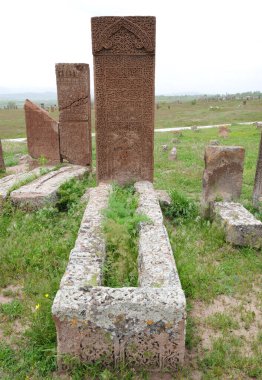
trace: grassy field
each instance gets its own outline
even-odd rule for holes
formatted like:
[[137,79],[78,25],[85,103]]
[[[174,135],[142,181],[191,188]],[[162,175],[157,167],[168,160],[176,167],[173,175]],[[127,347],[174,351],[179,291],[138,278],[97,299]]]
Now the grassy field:
[[[156,107],[156,117],[155,128],[167,128],[183,126],[202,125],[256,121],[262,121],[262,99],[248,100],[245,106],[241,100],[213,101],[196,100],[196,105],[189,101],[185,101],[178,103],[170,103],[166,102],[158,103],[158,107]],[[26,137],[24,115],[23,109],[12,110],[0,109],[0,138],[7,138]],[[58,121],[58,111],[50,112],[50,116]],[[92,125],[94,128],[94,113],[92,109]],[[217,110],[215,107],[219,107]]]
[[[0,217],[0,258],[1,262],[0,295],[2,304],[0,308],[0,378],[4,380],[37,379],[98,379],[103,380],[124,379],[128,380],[151,379],[148,373],[137,373],[132,369],[123,368],[116,370],[103,369],[98,365],[87,366],[76,363],[70,373],[63,377],[58,372],[56,366],[56,337],[54,324],[51,317],[51,306],[67,263],[69,253],[74,244],[85,206],[79,199],[87,187],[95,186],[95,179],[91,176],[81,181],[72,181],[61,189],[59,204],[55,207],[47,207],[32,214],[17,210],[7,201]],[[254,249],[234,247],[224,242],[224,235],[220,228],[196,216],[189,218],[165,219],[182,285],[186,295],[188,310],[185,365],[175,373],[165,373],[165,379],[205,379],[262,379],[262,252]],[[227,145],[243,145],[246,150],[243,190],[241,202],[253,212],[251,200],[260,133],[255,127],[233,125],[228,139],[219,139],[217,129],[202,130],[198,132],[184,131],[180,137],[173,132],[155,134],[155,187],[159,189],[175,190],[186,197],[198,207],[201,193],[204,147],[210,140],[216,139]],[[168,152],[162,150],[162,145],[167,144],[170,150],[173,145],[172,140],[175,136],[178,140],[177,147],[177,161],[168,161]],[[3,148],[11,163],[18,151],[26,149],[21,143],[15,151],[12,145],[4,143]],[[262,214],[255,213],[262,221]]]

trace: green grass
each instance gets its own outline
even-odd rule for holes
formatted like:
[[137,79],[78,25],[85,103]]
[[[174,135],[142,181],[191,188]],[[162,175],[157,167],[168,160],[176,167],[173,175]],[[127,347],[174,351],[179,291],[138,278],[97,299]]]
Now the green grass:
[[[262,296],[256,289],[261,289],[262,252],[249,247],[243,248],[233,247],[225,242],[223,230],[207,221],[202,220],[198,215],[198,206],[201,194],[204,148],[209,141],[216,139],[227,145],[243,145],[246,151],[243,186],[241,202],[252,210],[251,201],[260,133],[255,127],[234,125],[227,140],[219,138],[217,129],[202,130],[198,133],[185,130],[180,138],[171,133],[155,134],[155,187],[160,189],[175,190],[173,194],[178,208],[182,205],[178,218],[173,214],[165,221],[168,231],[181,282],[186,295],[188,316],[186,344],[190,360],[185,363],[184,367],[173,374],[176,379],[193,379],[197,370],[203,379],[262,379],[261,366],[262,335],[258,333],[249,341],[246,336],[240,334],[240,328],[244,328],[247,334],[257,328],[259,312],[248,309],[250,297],[254,298],[253,302],[260,311],[262,304]],[[70,250],[73,248],[85,206],[79,201],[86,187],[95,185],[94,177],[87,177],[82,181],[73,181],[60,189],[60,199],[56,207],[48,207],[32,213],[17,210],[7,203],[0,218],[0,253],[1,267],[0,286],[3,291],[7,285],[18,285],[21,289],[21,295],[13,294],[13,300],[8,309],[1,308],[0,317],[4,334],[0,347],[0,378],[5,380],[36,379],[59,379],[56,364],[56,337],[54,324],[51,317],[51,306],[67,263]],[[133,246],[130,250],[130,234],[136,234],[136,223],[132,224],[136,202],[133,198],[133,190],[128,189],[117,190],[112,195],[108,216],[109,225],[108,234],[115,240],[120,240],[121,253],[123,248],[133,252]],[[97,365],[84,365],[76,362],[69,374],[72,379],[113,379],[145,379],[150,377],[144,373],[137,374],[133,369],[123,368],[112,371]],[[194,309],[200,303],[208,307],[221,296],[233,298],[239,305],[233,311],[215,311],[208,318],[195,318]],[[173,137],[178,137],[180,143],[176,144],[178,156],[176,161],[168,161],[168,152],[162,152],[161,145],[167,144],[171,150]],[[210,330],[211,344],[209,348],[202,348],[201,331],[203,325]],[[110,285],[129,284],[137,277],[124,276],[117,283],[115,274]],[[25,327],[25,332],[17,332],[15,326],[18,322]],[[117,247],[113,244],[113,253],[119,256]],[[193,213],[189,210],[189,204],[194,204]],[[119,236],[127,238],[125,242],[121,241]],[[262,219],[261,213],[256,215]]]
[[106,242],[106,249],[107,255],[105,264],[103,269],[104,277],[104,286],[117,287],[131,286],[136,287],[138,282],[138,266],[137,262],[138,252],[138,243],[139,223],[146,219],[136,213],[138,202],[138,197],[135,193],[134,186],[120,187],[114,184],[113,190],[110,196],[108,208],[104,211],[105,217],[105,221],[103,226]]
[[[155,128],[168,128],[184,126],[217,124],[256,121],[262,120],[262,99],[257,99],[249,100],[245,106],[241,100],[231,100],[215,101],[197,100],[193,106],[191,102],[186,100],[179,103],[175,102],[170,101],[162,103],[155,110],[156,117]],[[24,114],[24,109],[10,110],[0,109],[0,139],[9,138],[26,137]],[[50,116],[56,120],[59,118],[59,114],[57,110],[54,112],[50,112]],[[94,130],[95,121],[94,120],[94,111],[92,108],[92,129]],[[215,110],[210,110],[211,106]],[[218,111],[214,107],[219,107]]]

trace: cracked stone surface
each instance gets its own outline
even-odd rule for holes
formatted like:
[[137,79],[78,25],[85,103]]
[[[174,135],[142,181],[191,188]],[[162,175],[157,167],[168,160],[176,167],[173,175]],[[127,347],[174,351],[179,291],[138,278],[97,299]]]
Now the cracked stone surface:
[[[107,207],[111,185],[101,184],[96,188],[90,190],[89,201],[79,230],[79,234],[74,248],[71,252],[69,262],[53,304],[52,311],[57,331],[59,367],[63,369],[63,354],[69,354],[78,357],[81,361],[90,362],[100,360],[103,365],[112,365],[124,361],[130,366],[157,370],[163,368],[174,368],[183,362],[185,346],[185,297],[179,280],[167,235],[163,231],[163,221],[157,197],[151,184],[147,182],[136,183],[136,188],[139,194],[139,212],[143,212],[150,216],[154,224],[142,225],[140,233],[140,241],[146,230],[152,228],[152,233],[158,233],[159,241],[147,247],[154,249],[153,258],[149,257],[149,251],[140,248],[145,244],[140,244],[139,256],[145,254],[144,261],[149,260],[148,270],[152,270],[150,282],[145,269],[139,265],[140,286],[136,288],[110,288],[101,286],[103,262],[106,255],[106,245],[101,230],[103,219],[102,210]],[[156,268],[152,268],[153,262],[163,271],[167,270],[167,274],[163,276]],[[156,252],[158,248],[158,260],[156,261]],[[164,251],[160,248],[163,243],[165,247]],[[157,287],[153,286],[159,281]]]
[[31,178],[32,176],[32,180],[33,180],[35,176],[39,176],[41,172],[41,168],[37,168],[33,170],[25,173],[15,174],[9,175],[1,179],[0,180],[0,204],[5,200],[10,190],[15,186],[22,182]]
[[32,158],[37,159],[43,157],[47,159],[49,163],[57,163],[61,162],[59,140],[58,122],[50,117],[47,111],[46,111],[26,98],[24,107],[26,127],[27,139],[28,152]]
[[90,88],[90,80],[89,65],[82,63],[60,63],[56,65],[56,74],[59,114],[60,147],[62,158],[71,163],[86,166],[91,166],[92,161],[91,132],[91,111]]
[[5,165],[3,155],[3,153],[1,139],[0,140],[0,170],[5,170]]
[[232,202],[215,202],[213,210],[213,218],[224,227],[227,241],[235,245],[244,246],[249,246],[253,247],[258,248],[262,247],[262,225],[261,221],[257,220],[251,213],[244,208],[241,204]]
[[12,201],[15,205],[28,210],[39,209],[45,205],[49,205],[54,204],[57,200],[57,191],[62,184],[69,180],[73,178],[80,178],[87,172],[87,168],[80,166],[73,165],[69,166],[63,167],[56,171],[53,171],[44,175],[30,183],[14,191],[12,191],[10,196]]

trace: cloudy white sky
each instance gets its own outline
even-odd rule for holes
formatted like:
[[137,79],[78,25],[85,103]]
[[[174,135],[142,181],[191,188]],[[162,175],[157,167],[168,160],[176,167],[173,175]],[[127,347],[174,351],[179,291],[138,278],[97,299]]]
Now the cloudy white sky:
[[262,33],[261,28],[262,0],[150,0],[37,0],[0,0],[0,39],[0,93],[6,89],[10,91],[55,90],[55,62],[85,62],[91,64],[91,74],[93,79],[90,18],[94,16],[117,15],[155,15],[157,20],[156,73],[156,94],[171,94],[187,92],[212,93],[241,92],[249,90],[262,90]]

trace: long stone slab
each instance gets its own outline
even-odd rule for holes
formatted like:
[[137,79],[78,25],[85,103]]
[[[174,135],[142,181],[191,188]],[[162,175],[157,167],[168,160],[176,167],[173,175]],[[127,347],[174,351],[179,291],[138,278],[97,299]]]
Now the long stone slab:
[[25,173],[15,174],[9,175],[1,179],[0,180],[0,204],[5,200],[11,190],[11,189],[27,180],[30,180],[30,178],[35,179],[35,176],[39,176],[41,173],[41,168],[37,168],[33,170]]
[[262,202],[262,131],[261,133],[260,142],[258,156],[256,170],[254,185],[253,194],[253,205],[254,207],[258,207],[260,202]]
[[[177,273],[171,247],[163,227],[163,221],[157,198],[153,191],[152,185],[148,183],[137,183],[136,187],[139,194],[139,207],[138,212],[144,211],[151,220],[142,224],[140,233],[139,254],[139,287],[108,288],[102,286],[102,276],[103,264],[106,254],[106,245],[102,232],[103,215],[102,211],[107,205],[111,186],[101,183],[97,188],[90,191],[90,198],[80,227],[79,234],[75,247],[71,252],[69,262],[53,304],[52,310],[57,332],[59,367],[64,368],[63,355],[67,354],[78,357],[81,361],[88,362],[100,361],[104,365],[118,364],[123,361],[130,366],[157,370],[163,368],[174,368],[183,363],[185,347],[185,297]],[[155,232],[160,240],[152,245],[145,245],[146,234],[151,237]],[[151,259],[149,250],[153,250]],[[147,265],[140,264],[146,261]],[[166,274],[160,272],[167,270]],[[152,233],[148,232],[152,227]]]
[[57,200],[57,192],[60,186],[70,179],[75,178],[80,178],[87,172],[87,168],[80,166],[67,166],[59,169],[59,170],[48,173],[37,179],[29,184],[22,187],[12,192],[10,196],[13,203],[17,206],[27,209],[37,209],[42,207],[47,204],[54,204]]
[[215,221],[222,225],[225,230],[226,237],[226,241],[235,245],[242,246],[248,246],[258,248],[262,247],[262,225],[261,221],[257,220],[249,211],[244,208],[241,204],[232,202],[215,202],[213,209],[213,217]]

